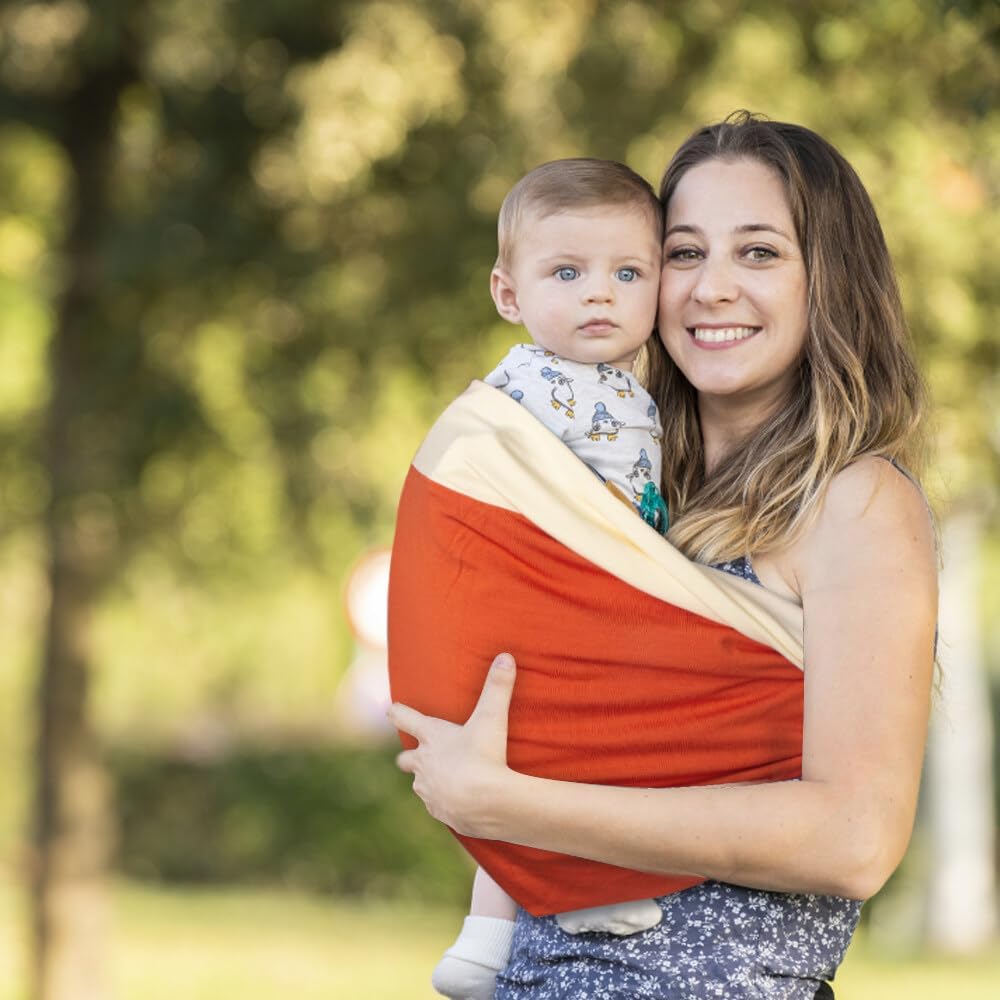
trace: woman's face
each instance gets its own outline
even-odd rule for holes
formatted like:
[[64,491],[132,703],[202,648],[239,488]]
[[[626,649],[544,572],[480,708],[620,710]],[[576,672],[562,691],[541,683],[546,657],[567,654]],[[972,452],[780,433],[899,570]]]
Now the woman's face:
[[794,382],[807,331],[807,287],[805,266],[782,182],[776,173],[756,160],[710,160],[693,167],[682,176],[668,205],[659,308],[659,333],[669,354],[705,402],[710,399],[760,408],[762,416],[785,398]]

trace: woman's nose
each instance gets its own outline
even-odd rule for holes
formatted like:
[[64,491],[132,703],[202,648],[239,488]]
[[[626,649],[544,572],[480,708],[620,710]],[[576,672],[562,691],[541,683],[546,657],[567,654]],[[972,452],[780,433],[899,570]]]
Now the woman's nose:
[[706,304],[723,301],[731,301],[738,296],[738,286],[729,261],[709,258],[705,259],[699,267],[691,296],[697,301]]

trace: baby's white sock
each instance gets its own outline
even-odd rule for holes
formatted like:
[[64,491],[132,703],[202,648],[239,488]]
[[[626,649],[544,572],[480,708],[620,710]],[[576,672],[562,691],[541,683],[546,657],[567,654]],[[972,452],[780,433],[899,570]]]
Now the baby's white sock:
[[514,920],[469,915],[465,918],[461,932],[455,942],[447,951],[432,973],[432,985],[439,994],[457,1000],[493,1000],[497,973],[506,966],[512,947]]
[[557,924],[569,934],[577,934],[589,932],[602,932],[622,936],[626,936],[646,930],[660,923],[663,913],[654,899],[644,899],[560,913],[556,915]]

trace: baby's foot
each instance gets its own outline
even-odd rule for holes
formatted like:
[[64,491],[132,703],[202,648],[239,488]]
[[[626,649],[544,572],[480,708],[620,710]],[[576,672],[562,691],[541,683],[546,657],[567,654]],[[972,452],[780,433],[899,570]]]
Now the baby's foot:
[[626,936],[646,930],[660,923],[662,916],[662,911],[654,899],[645,899],[560,913],[555,916],[558,924],[566,933],[577,934],[588,932],[602,932],[622,936]]
[[460,935],[432,972],[432,985],[439,994],[457,1000],[493,1000],[497,973],[507,965],[512,945],[514,922],[510,920],[470,915],[466,917]]

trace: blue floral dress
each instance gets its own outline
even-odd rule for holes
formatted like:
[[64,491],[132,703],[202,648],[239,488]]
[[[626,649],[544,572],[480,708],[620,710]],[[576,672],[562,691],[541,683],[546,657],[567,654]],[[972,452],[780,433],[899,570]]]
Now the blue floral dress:
[[[510,961],[497,980],[495,1000],[709,1000],[811,1000],[818,996],[832,996],[824,981],[832,979],[848,947],[860,915],[862,902],[830,896],[768,892],[709,880],[691,888],[656,899],[664,915],[658,926],[625,938],[606,933],[567,934],[558,926],[554,916],[535,917],[519,909]],[[749,559],[739,559],[716,567],[760,584]]]

